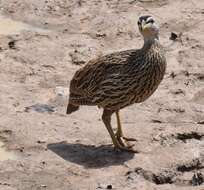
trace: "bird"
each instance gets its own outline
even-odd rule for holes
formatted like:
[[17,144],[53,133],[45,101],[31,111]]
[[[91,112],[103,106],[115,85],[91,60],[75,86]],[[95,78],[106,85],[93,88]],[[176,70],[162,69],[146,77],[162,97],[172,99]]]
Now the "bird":
[[[124,108],[133,104],[143,102],[153,94],[163,79],[166,68],[166,62],[165,51],[159,40],[159,28],[153,17],[149,15],[144,15],[139,17],[137,24],[144,41],[143,46],[139,49],[132,49],[115,52],[92,59],[86,63],[83,67],[77,70],[70,82],[68,106],[66,114],[70,114],[78,110],[81,105],[96,106],[103,109],[102,120],[112,140],[115,149],[123,151],[137,152],[129,141],[134,141],[137,139],[125,137],[122,128],[119,111]],[[117,130],[115,133],[111,124],[111,118],[113,114],[116,114]]]

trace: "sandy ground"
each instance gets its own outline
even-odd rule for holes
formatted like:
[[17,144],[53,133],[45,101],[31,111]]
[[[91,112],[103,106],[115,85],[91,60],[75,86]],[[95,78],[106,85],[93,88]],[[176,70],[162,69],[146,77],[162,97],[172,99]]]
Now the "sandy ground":
[[[0,122],[0,144],[4,143],[4,150],[0,150],[0,170],[0,190],[93,190],[98,189],[139,190],[204,190],[204,136],[204,1],[198,0],[137,0],[76,0],[1,0],[0,5],[0,14],[17,21],[12,29],[12,20],[1,21],[0,28]],[[121,111],[122,123],[126,134],[137,139],[135,146],[139,153],[135,154],[124,152],[114,151],[108,133],[100,119],[102,111],[95,107],[83,107],[77,112],[69,116],[65,115],[69,82],[75,71],[83,65],[89,59],[112,52],[141,47],[143,42],[137,28],[138,15],[152,14],[161,26],[160,38],[167,51],[168,66],[164,80],[155,94],[144,103],[128,107]],[[175,41],[169,39],[172,31],[180,37]],[[5,160],[6,149],[10,151],[8,156],[12,160]],[[115,126],[115,117],[112,122]]]

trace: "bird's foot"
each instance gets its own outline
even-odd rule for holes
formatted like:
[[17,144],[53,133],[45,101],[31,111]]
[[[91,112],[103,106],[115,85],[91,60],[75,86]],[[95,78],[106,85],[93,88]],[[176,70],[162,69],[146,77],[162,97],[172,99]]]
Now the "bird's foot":
[[138,141],[134,138],[126,137],[125,138],[122,132],[121,131],[117,131],[115,134],[115,137],[116,135],[117,139],[121,139],[121,138],[126,141]]
[[138,151],[134,149],[133,148],[134,145],[121,145],[120,143],[116,145],[115,144],[115,149],[122,150],[120,151],[125,151],[134,153],[138,153]]
[[130,148],[134,146],[134,144],[132,144],[127,141],[122,137],[118,136],[116,136],[116,137],[118,141],[121,146]]
[[124,136],[117,132],[116,132],[115,136],[120,144],[123,146],[129,147],[133,147],[134,145],[128,142],[131,141],[138,141],[134,138],[124,137]]
[[118,150],[131,152],[136,153],[137,153],[139,152],[133,149],[134,144],[130,144],[129,142],[125,142],[122,138],[123,137],[115,136],[116,137],[112,138],[114,146],[114,148]]
[[116,138],[118,142],[119,143],[115,145],[115,148],[126,151],[137,153],[137,151],[133,149],[134,145],[134,144],[129,143],[128,140],[127,140],[124,138],[118,135],[116,135]]
[[137,153],[139,152],[133,149],[134,145],[135,144],[133,144],[128,141],[136,141],[136,139],[132,138],[130,138],[124,137],[122,133],[118,131],[115,134],[114,140],[113,143],[116,149],[122,150],[123,151],[127,151]]

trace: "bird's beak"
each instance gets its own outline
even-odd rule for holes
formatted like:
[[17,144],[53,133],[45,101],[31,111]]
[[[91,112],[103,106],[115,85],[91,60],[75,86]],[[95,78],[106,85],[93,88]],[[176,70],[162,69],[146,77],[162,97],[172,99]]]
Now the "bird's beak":
[[142,26],[142,31],[145,31],[147,29],[147,25],[144,20],[143,20],[141,24]]

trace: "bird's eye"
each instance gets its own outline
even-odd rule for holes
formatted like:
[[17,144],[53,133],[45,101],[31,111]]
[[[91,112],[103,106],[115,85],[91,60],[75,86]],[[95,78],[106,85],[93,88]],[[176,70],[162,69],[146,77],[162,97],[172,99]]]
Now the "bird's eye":
[[152,23],[153,25],[154,21],[155,20],[151,19],[146,22],[148,23]]

